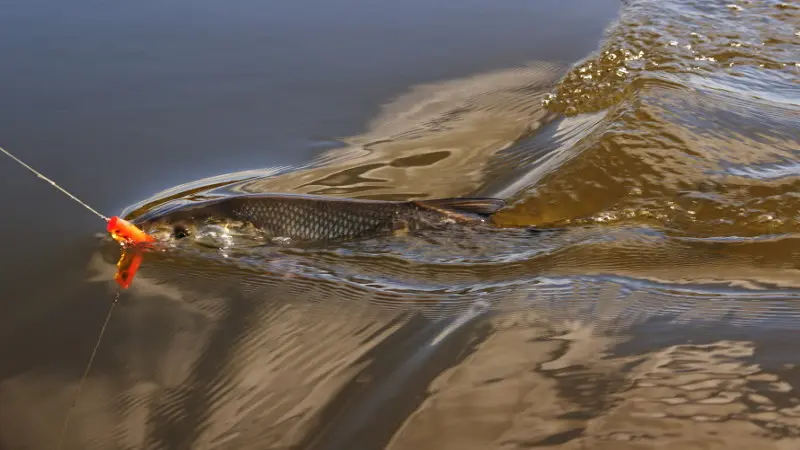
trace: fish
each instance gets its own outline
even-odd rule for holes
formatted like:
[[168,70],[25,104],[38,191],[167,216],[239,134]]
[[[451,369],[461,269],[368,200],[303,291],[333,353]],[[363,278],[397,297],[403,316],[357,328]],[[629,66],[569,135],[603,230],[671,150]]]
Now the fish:
[[422,230],[454,226],[470,226],[491,225],[490,216],[506,205],[505,200],[497,198],[448,198],[412,201],[371,200],[301,194],[245,194],[195,202],[143,215],[132,221],[160,242],[174,243],[187,240],[208,247],[229,247],[246,243],[257,245],[265,243],[302,244],[327,243],[406,234]]

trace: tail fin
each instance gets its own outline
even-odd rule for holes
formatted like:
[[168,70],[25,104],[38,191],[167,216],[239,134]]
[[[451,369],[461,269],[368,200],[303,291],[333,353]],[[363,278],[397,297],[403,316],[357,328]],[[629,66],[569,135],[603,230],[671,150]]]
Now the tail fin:
[[494,198],[448,198],[444,199],[439,199],[420,201],[415,202],[417,205],[442,211],[449,211],[464,214],[475,214],[483,216],[490,216],[506,205],[505,200]]

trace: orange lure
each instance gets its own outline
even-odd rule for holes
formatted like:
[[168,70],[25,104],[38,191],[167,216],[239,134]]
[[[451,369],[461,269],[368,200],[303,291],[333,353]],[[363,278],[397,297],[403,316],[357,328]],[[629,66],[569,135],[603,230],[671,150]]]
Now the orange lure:
[[133,247],[130,253],[127,250],[128,246],[155,241],[155,239],[131,223],[117,216],[113,216],[108,220],[107,231],[111,234],[112,238],[124,246],[121,257],[117,264],[117,273],[114,278],[120,286],[124,289],[129,287],[142,262],[143,258],[140,248]]

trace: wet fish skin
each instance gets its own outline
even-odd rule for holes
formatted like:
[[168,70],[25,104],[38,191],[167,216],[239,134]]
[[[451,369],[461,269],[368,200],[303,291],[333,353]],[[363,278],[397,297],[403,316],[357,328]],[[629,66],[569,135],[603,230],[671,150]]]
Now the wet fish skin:
[[244,234],[263,239],[287,238],[295,242],[338,241],[401,234],[405,232],[438,227],[449,224],[476,225],[486,223],[487,218],[505,205],[505,200],[493,198],[456,198],[419,201],[386,201],[289,194],[255,194],[229,197],[199,203],[167,212],[162,215],[141,219],[142,227],[150,233],[160,232],[160,240],[168,239],[177,240],[197,233],[198,228],[206,224],[222,225],[238,235]]

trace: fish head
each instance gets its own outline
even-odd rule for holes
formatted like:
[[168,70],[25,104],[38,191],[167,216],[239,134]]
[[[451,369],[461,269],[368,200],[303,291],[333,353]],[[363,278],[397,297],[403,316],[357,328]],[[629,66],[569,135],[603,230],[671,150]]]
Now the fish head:
[[142,221],[140,225],[142,230],[154,237],[156,241],[168,246],[175,246],[198,245],[205,247],[220,249],[238,246],[257,244],[263,241],[263,233],[250,222],[232,219],[221,214],[217,214],[213,209],[189,209],[169,212],[150,217]]
[[154,237],[157,242],[166,243],[178,243],[178,241],[183,241],[190,240],[198,234],[198,227],[196,222],[192,220],[176,220],[168,216],[164,216],[142,222],[141,226],[142,230]]

